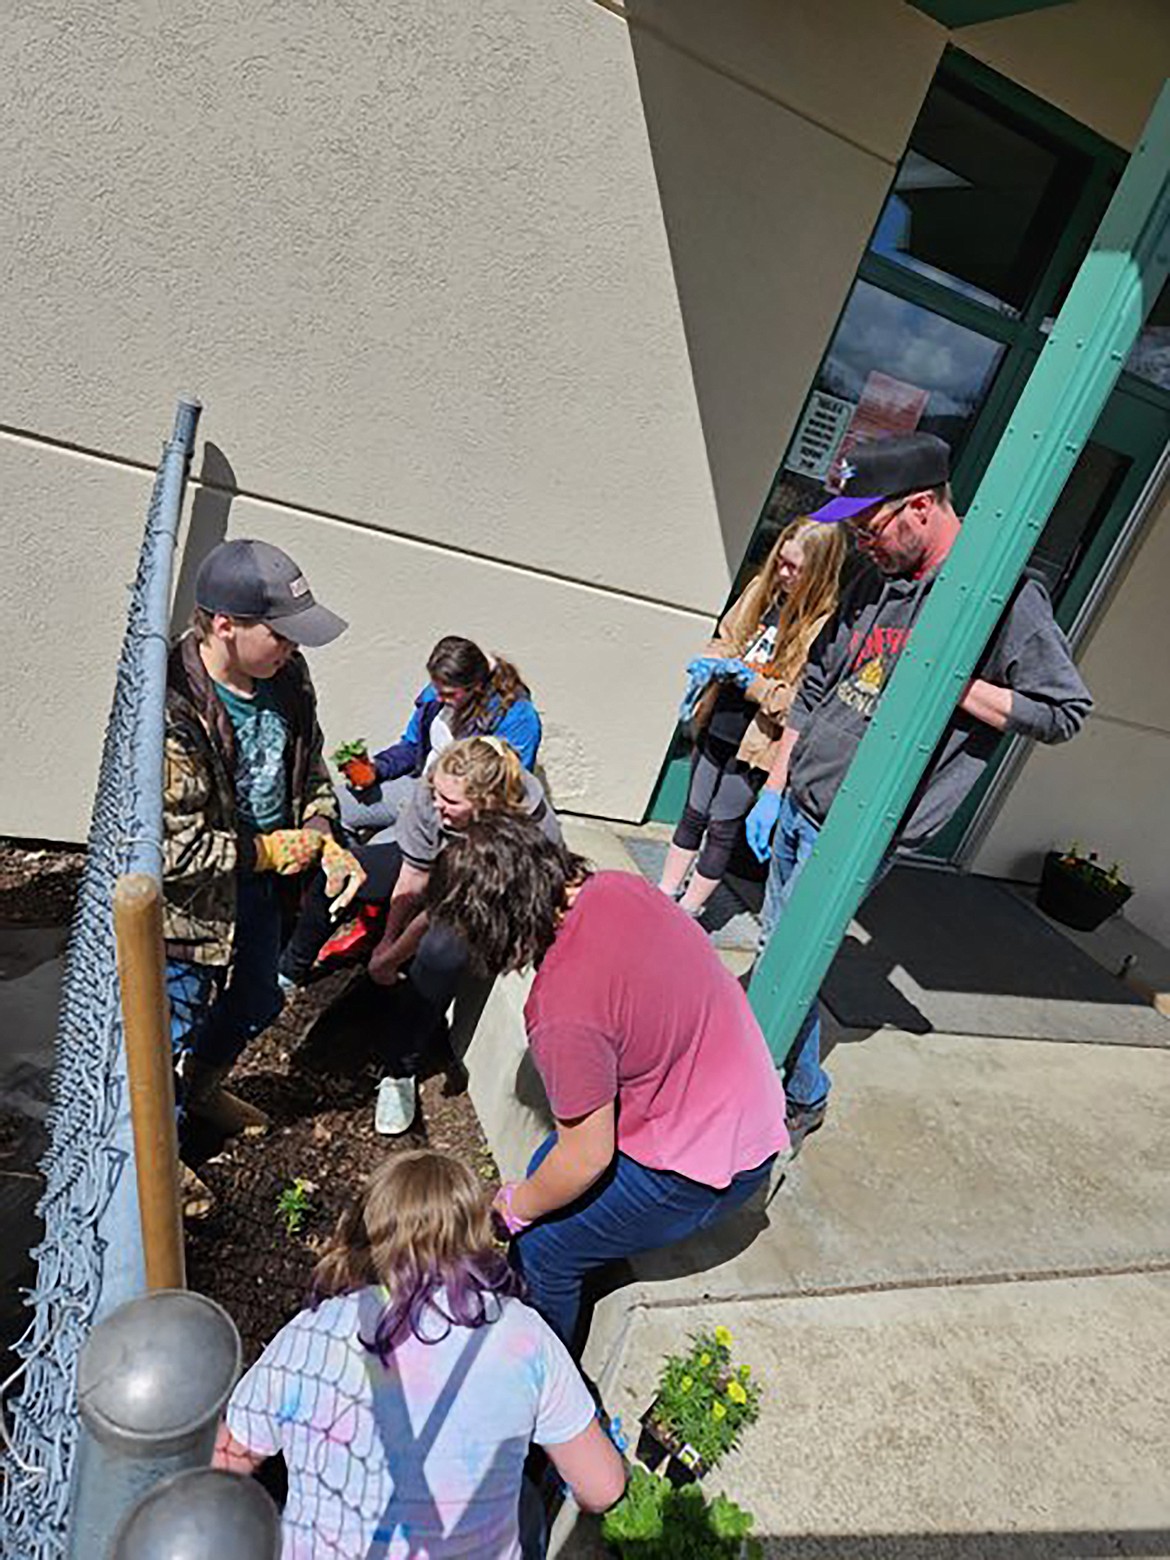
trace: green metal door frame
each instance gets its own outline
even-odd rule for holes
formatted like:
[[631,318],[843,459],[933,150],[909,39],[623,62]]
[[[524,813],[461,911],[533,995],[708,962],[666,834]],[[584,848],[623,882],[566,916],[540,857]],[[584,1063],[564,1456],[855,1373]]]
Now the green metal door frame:
[[749,993],[774,1058],[781,1065],[883,854],[1077,457],[1106,405],[1153,302],[1170,274],[1170,83],[1166,85],[979,487],[959,536],[902,654],[786,909],[754,972]]

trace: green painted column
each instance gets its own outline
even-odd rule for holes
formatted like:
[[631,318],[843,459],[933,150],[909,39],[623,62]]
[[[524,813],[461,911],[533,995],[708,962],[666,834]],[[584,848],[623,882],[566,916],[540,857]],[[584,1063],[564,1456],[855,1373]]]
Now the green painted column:
[[1104,405],[1170,268],[1170,83],[1165,85],[1130,163],[966,516],[961,532],[899,660],[780,923],[758,963],[748,992],[774,1058],[782,1062],[940,737],[1063,486]]

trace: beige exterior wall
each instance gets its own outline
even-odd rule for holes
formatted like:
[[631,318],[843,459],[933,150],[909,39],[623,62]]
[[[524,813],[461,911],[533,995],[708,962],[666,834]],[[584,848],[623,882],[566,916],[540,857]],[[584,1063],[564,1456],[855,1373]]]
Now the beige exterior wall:
[[[199,467],[241,494],[230,507],[210,490],[198,501],[192,555],[222,535],[255,531],[293,549],[321,595],[353,620],[352,633],[315,658],[328,737],[397,735],[435,636],[462,631],[516,657],[549,723],[545,763],[559,803],[599,814],[640,817],[669,739],[683,664],[719,607],[850,281],[941,45],[939,29],[889,0],[846,0],[852,47],[825,33],[819,0],[786,5],[796,42],[781,47],[772,6],[737,4],[715,38],[702,5],[622,13],[587,0],[458,4],[261,9],[231,0],[168,16],[118,1],[101,9],[46,2],[9,19],[0,82],[10,123],[0,199],[19,221],[2,266],[0,456],[7,472],[0,651],[23,680],[3,679],[10,761],[0,782],[0,831],[66,837],[83,833],[108,702],[120,617],[152,465],[180,389],[205,399]],[[39,754],[66,741],[72,758],[51,788],[27,783]],[[892,22],[900,48],[877,48]]]
[[975,870],[1035,881],[1044,851],[1076,841],[1099,852],[1105,863],[1120,859],[1137,891],[1125,914],[1149,934],[1170,943],[1170,829],[1167,825],[1167,799],[1170,777],[1170,678],[1167,674],[1166,588],[1170,575],[1170,488],[1152,517],[1081,658],[1082,670],[1095,698],[1095,709],[1087,727],[1070,746],[1033,749],[974,862]]
[[[547,771],[559,804],[608,816],[640,817],[672,730],[682,664],[722,604],[948,35],[901,0],[834,0],[830,27],[823,0],[506,0],[487,8],[456,3],[262,8],[224,0],[170,16],[116,0],[101,9],[48,0],[9,18],[0,81],[9,124],[0,190],[18,240],[0,254],[0,469],[5,473],[0,638],[9,762],[0,781],[0,832],[73,838],[84,832],[125,598],[152,466],[180,389],[205,399],[194,512],[180,598],[200,552],[224,534],[260,533],[297,553],[321,596],[352,619],[351,633],[315,658],[328,738],[396,736],[437,635],[465,631],[521,663],[548,722]],[[969,34],[983,56],[1119,139],[1140,120],[1159,33],[1139,0],[1079,3]],[[1109,7],[1144,39],[1140,90],[1097,80],[1083,57]],[[41,754],[67,742],[71,761],[53,788],[28,783]],[[1043,16],[1082,29],[1052,59],[1034,41]]]

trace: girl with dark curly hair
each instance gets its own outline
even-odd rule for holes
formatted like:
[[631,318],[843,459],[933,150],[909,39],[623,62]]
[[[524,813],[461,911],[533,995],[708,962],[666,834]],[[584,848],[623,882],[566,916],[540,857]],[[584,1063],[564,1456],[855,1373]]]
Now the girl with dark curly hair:
[[628,873],[591,871],[588,863],[520,817],[502,814],[474,822],[438,859],[427,891],[431,920],[456,930],[485,974],[535,967],[536,976],[524,1010],[528,1042],[557,1126],[532,1159],[526,1179],[505,1185],[496,1201],[497,1214],[515,1239],[513,1251],[536,1307],[567,1344],[575,1343],[583,1277],[603,1264],[685,1238],[731,1213],[767,1182],[774,1160],[788,1148],[783,1089],[744,992],[693,920],[654,887]]

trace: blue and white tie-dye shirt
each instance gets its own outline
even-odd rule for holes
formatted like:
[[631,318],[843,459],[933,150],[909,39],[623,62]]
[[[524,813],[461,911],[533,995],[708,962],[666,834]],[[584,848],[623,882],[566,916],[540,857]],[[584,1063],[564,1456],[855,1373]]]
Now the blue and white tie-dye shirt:
[[289,729],[272,696],[270,684],[264,680],[256,680],[250,698],[215,681],[213,685],[230,718],[236,743],[235,785],[237,810],[244,825],[262,833],[289,826],[287,760]]
[[410,1335],[385,1366],[359,1340],[373,1336],[383,1299],[373,1288],[324,1301],[316,1310],[303,1311],[280,1331],[236,1387],[224,1417],[234,1439],[256,1455],[285,1454],[290,1489],[283,1519],[282,1560],[347,1560],[372,1554],[390,1560],[520,1560],[518,1509],[523,1464],[530,1442],[555,1447],[584,1432],[595,1414],[592,1399],[563,1345],[535,1312],[516,1299],[503,1300],[496,1320],[476,1330],[449,1325],[429,1311],[425,1343]]

